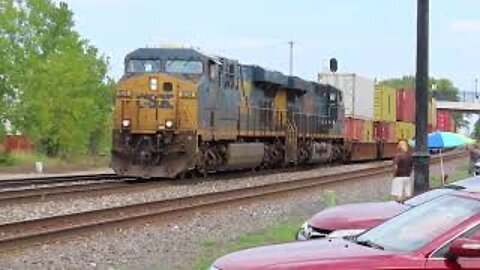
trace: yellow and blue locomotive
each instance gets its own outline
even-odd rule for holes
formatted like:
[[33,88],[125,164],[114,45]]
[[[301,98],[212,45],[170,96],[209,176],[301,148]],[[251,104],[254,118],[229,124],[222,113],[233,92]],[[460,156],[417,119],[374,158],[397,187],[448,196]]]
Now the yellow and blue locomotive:
[[331,86],[303,80],[297,77],[289,76],[257,66],[241,64],[237,61],[225,58],[209,56],[190,48],[142,48],[129,53],[125,59],[125,73],[118,84],[115,107],[112,155],[112,167],[118,174],[145,178],[156,177],[168,178],[181,177],[189,171],[205,174],[216,171],[252,168],[272,168],[293,164],[330,162],[343,156],[343,140],[342,135],[343,113],[342,95],[339,90]]

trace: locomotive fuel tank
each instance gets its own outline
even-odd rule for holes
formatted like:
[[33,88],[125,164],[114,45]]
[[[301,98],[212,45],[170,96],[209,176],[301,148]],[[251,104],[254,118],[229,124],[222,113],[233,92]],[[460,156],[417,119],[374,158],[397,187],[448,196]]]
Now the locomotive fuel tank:
[[223,167],[226,169],[236,169],[253,168],[257,167],[261,165],[264,159],[265,151],[264,152],[265,146],[263,143],[233,143],[228,145],[226,163]]
[[317,143],[319,142],[315,142],[310,145],[311,150],[311,154],[310,158],[308,162],[311,164],[320,163],[324,163],[329,161],[333,159],[334,158],[333,153],[333,147],[331,144],[323,142]]

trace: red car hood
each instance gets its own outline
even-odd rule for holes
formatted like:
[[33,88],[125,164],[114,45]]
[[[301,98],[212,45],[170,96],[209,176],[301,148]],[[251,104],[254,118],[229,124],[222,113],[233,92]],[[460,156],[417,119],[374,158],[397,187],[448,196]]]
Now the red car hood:
[[222,270],[239,270],[268,269],[321,269],[317,267],[324,267],[341,264],[344,265],[351,265],[357,267],[363,262],[386,262],[394,253],[363,246],[341,239],[325,239],[323,240],[318,240],[292,243],[255,248],[236,252],[225,256],[217,260],[213,265]]
[[394,201],[390,201],[386,202],[363,203],[343,205],[327,209],[318,213],[309,220],[309,224],[315,228],[330,230],[349,229],[369,229],[396,215],[409,209],[411,207]]

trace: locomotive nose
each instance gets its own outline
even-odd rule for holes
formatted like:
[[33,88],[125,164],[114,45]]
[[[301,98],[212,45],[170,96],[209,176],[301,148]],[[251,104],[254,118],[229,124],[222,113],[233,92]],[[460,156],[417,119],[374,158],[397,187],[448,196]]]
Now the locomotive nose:
[[[185,90],[185,84],[181,79],[165,74],[148,74],[135,76],[122,80],[119,84],[117,104],[119,110],[116,125],[123,129],[127,129],[134,133],[150,134],[158,132],[160,130],[175,130],[178,126],[177,111],[178,99],[183,97]],[[127,127],[124,123],[128,123]]]

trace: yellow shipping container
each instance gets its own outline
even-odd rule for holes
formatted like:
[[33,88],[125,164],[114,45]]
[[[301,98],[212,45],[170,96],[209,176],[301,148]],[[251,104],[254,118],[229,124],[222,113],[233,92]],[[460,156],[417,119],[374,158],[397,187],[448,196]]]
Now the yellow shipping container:
[[433,126],[434,127],[438,126],[437,125],[437,112],[436,99],[433,98],[429,100],[428,118],[428,124]]
[[374,140],[374,122],[370,120],[365,120],[364,123],[364,130],[363,141],[366,142],[373,142]]
[[374,115],[375,121],[379,121],[394,122],[396,121],[396,89],[381,85],[377,85],[375,89],[374,100]]
[[415,134],[415,124],[406,122],[396,122],[396,137],[397,141],[404,140],[410,140],[414,138]]
[[415,135],[415,124],[411,123],[405,123],[405,127],[406,129],[405,134],[405,138],[406,140],[410,140],[414,139]]
[[395,135],[396,140],[398,141],[402,139],[403,139],[403,122],[396,122]]

